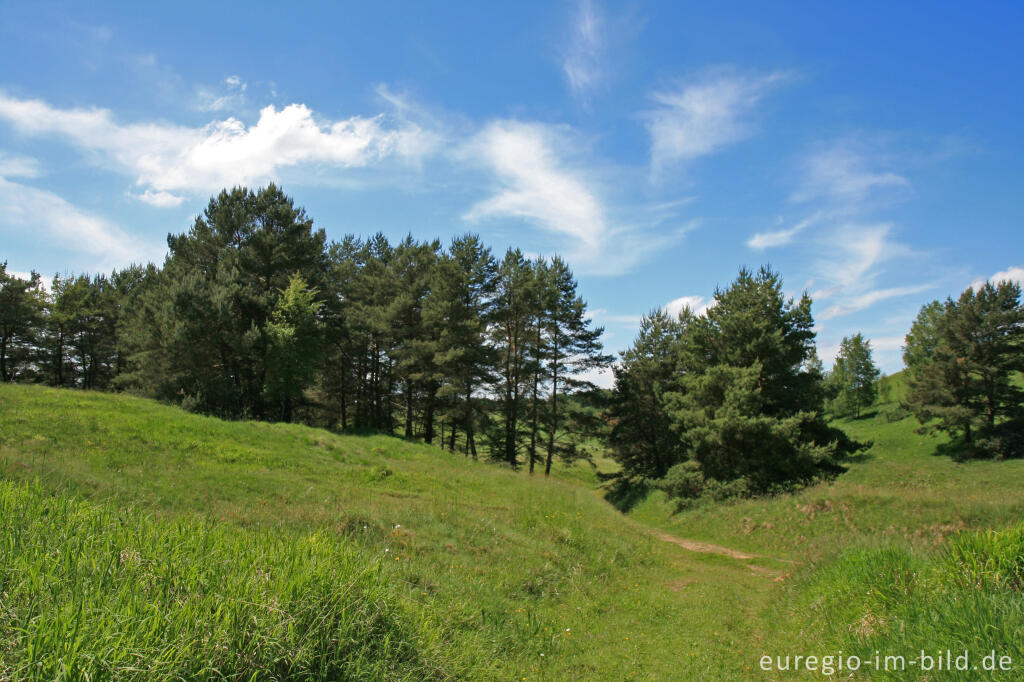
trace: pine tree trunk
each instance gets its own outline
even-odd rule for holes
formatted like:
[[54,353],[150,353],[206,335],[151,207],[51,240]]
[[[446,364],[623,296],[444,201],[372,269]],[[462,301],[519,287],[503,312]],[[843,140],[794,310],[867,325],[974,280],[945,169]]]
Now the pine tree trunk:
[[7,336],[5,335],[0,341],[0,377],[6,382],[11,380],[11,377],[8,372],[7,363]]
[[429,393],[424,410],[424,442],[431,445],[434,437],[434,417],[435,403],[434,396],[436,392],[432,385],[429,389]]
[[553,376],[551,403],[552,407],[551,414],[551,424],[549,434],[548,450],[545,468],[545,476],[549,476],[552,464],[554,449],[554,441],[555,435],[558,425],[557,396],[558,376],[558,366],[557,345],[553,350],[554,363],[552,371],[552,378]]
[[413,437],[413,394],[410,381],[406,381],[405,392],[406,404],[404,434],[405,438],[410,439]]

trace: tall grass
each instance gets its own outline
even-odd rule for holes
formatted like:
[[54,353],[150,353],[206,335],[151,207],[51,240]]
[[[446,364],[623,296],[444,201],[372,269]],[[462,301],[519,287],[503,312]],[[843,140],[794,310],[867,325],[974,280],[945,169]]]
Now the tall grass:
[[[919,675],[921,652],[934,659],[949,650],[953,660],[967,652],[966,670],[943,670],[927,679],[972,680],[993,678],[1016,679],[1024,666],[1024,595],[1021,582],[1024,566],[1024,524],[1002,531],[968,532],[953,536],[944,550],[923,555],[902,547],[852,551],[804,576],[789,594],[799,596],[790,609],[794,621],[817,635],[819,650],[856,655],[867,661],[876,654],[906,656],[906,670],[896,668],[873,672],[874,679],[905,679]],[[1013,670],[985,670],[984,657],[994,653],[996,662],[1003,656],[1009,657]]]
[[345,539],[321,534],[244,531],[192,519],[157,520],[132,511],[88,503],[65,496],[47,496],[39,488],[0,481],[0,679],[124,679],[157,680],[210,678],[234,680],[277,679],[436,679],[448,676],[431,655],[432,642],[397,602],[384,578],[380,562],[363,557]]

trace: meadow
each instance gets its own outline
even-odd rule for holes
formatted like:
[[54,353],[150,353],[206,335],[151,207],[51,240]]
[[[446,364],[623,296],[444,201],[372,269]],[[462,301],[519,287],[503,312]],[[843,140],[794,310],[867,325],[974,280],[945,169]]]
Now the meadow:
[[[915,650],[922,647],[992,649],[1024,662],[1021,575],[1024,462],[956,462],[945,453],[942,438],[921,436],[891,401],[861,419],[840,421],[841,428],[874,445],[839,478],[793,494],[681,509],[654,490],[624,514],[608,503],[590,466],[559,467],[548,480],[385,435],[340,435],[298,425],[222,421],[130,396],[6,384],[0,387],[0,679],[652,679],[788,679],[792,674],[759,671],[762,655]],[[963,679],[988,679],[968,670]]]

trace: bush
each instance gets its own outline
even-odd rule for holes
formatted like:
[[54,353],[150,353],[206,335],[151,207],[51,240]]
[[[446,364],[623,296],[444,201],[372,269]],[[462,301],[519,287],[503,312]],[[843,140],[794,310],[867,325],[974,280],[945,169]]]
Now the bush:
[[690,460],[675,465],[670,468],[665,476],[659,483],[658,487],[665,491],[671,498],[688,499],[700,497],[704,491],[706,483],[701,466],[698,462]]

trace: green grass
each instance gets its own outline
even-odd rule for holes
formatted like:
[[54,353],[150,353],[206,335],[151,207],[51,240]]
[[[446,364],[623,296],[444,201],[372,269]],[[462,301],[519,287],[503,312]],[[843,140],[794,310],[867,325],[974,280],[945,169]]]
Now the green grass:
[[[752,662],[743,644],[762,636],[760,613],[771,595],[772,582],[740,561],[688,552],[651,538],[646,528],[622,516],[592,489],[569,481],[528,475],[386,436],[340,436],[296,425],[225,422],[128,396],[6,385],[0,386],[0,477],[30,484],[4,494],[25,496],[35,544],[4,548],[5,580],[31,581],[30,571],[48,575],[41,544],[96,566],[95,573],[73,567],[53,580],[47,601],[16,600],[0,610],[0,626],[44,641],[27,660],[24,646],[1,653],[0,677],[50,679],[59,664],[72,679],[91,671],[115,670],[118,677],[156,678],[113,655],[111,642],[133,641],[133,651],[167,651],[166,658],[211,666],[224,678],[301,677],[304,670],[359,670],[358,679],[417,677],[425,670],[438,677],[477,679],[744,679]],[[234,669],[195,642],[194,630],[167,628],[151,634],[138,618],[174,623],[189,617],[178,602],[144,591],[121,597],[105,595],[109,557],[127,550],[154,562],[189,523],[207,529],[209,540],[186,543],[165,560],[196,573],[187,584],[197,605],[212,597],[236,614],[231,622],[243,631],[249,602],[291,604],[277,620],[250,626],[270,641],[283,662],[240,662]],[[366,573],[358,592],[314,592],[321,601],[338,598],[355,621],[305,620],[297,627],[305,640],[330,644],[350,628],[346,646],[324,654],[295,650],[283,628],[302,599],[277,582],[261,602],[246,591],[259,562],[243,552],[236,563],[219,563],[215,577],[201,572],[238,548],[273,541],[280,543],[264,563],[272,571],[311,543],[346,558],[334,569],[311,557],[295,577],[336,569],[341,581]],[[69,515],[122,520],[85,544],[46,521],[49,504],[74,510]],[[359,606],[378,603],[394,629],[395,651],[374,664],[369,636],[374,610]],[[82,643],[74,652],[54,647],[75,631]],[[126,527],[146,527],[137,542],[125,539]],[[168,662],[162,673],[168,678],[188,674]],[[709,610],[707,604],[725,600],[735,607]],[[217,629],[211,615],[196,626]]]
[[[651,494],[629,512],[632,518],[675,534],[785,558],[795,562],[783,588],[774,593],[765,614],[773,614],[778,626],[770,653],[834,653],[839,650],[865,656],[877,650],[902,654],[941,647],[987,653],[992,649],[1012,657],[1018,671],[1024,664],[1024,601],[1019,580],[1024,565],[1002,558],[1002,563],[990,558],[1009,551],[1018,563],[1024,553],[1017,524],[1024,515],[1024,460],[956,462],[941,446],[948,442],[945,437],[919,435],[917,421],[899,416],[897,401],[903,394],[902,376],[894,375],[891,400],[859,419],[841,419],[835,423],[853,437],[873,446],[836,479],[792,494],[720,504],[707,504],[681,511],[659,491]],[[962,579],[950,564],[1003,567],[978,573],[1017,571],[1018,582]],[[989,679],[987,672],[945,673],[939,679]]]
[[[388,436],[342,436],[295,425],[219,421],[128,396],[0,384],[0,546],[0,680],[110,678],[341,679],[780,679],[757,670],[761,655],[888,651],[901,654],[935,646],[999,652],[1024,662],[1021,589],[1024,503],[1024,461],[957,463],[938,451],[942,438],[916,434],[913,421],[889,419],[895,403],[839,426],[874,446],[838,479],[792,494],[680,510],[655,491],[624,516],[603,500],[595,470],[613,470],[611,460],[557,466],[548,480]],[[764,556],[745,560],[692,552],[652,537],[651,528]]]

